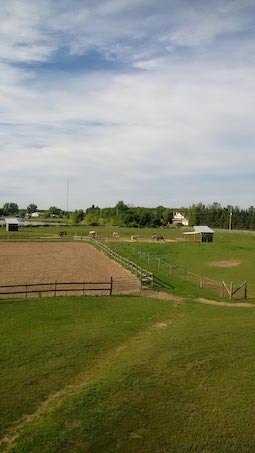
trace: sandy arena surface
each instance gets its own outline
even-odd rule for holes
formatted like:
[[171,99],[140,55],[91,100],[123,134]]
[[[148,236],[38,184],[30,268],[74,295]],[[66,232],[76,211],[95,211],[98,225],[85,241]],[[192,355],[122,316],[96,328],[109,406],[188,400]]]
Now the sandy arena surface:
[[217,261],[208,263],[209,266],[214,267],[234,267],[240,265],[238,264],[242,264],[239,261],[235,260],[228,260],[226,261]]
[[0,285],[6,285],[30,283],[66,282],[97,281],[109,281],[110,277],[117,278],[133,278],[134,276],[128,271],[124,269],[117,263],[109,258],[89,244],[77,243],[64,243],[19,242],[15,243],[0,243]]

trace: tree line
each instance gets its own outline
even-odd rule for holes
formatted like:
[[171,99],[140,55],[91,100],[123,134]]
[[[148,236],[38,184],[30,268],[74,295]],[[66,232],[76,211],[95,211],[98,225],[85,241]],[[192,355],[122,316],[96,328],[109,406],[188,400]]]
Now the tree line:
[[[237,206],[232,206],[222,207],[220,203],[215,202],[206,206],[202,203],[194,204],[187,208],[183,207],[179,209],[168,208],[163,206],[159,206],[154,208],[136,207],[130,207],[121,200],[113,207],[101,208],[97,206],[93,205],[85,210],[80,209],[72,212],[68,212],[54,206],[44,211],[40,210],[43,218],[56,217],[60,219],[65,219],[76,225],[82,224],[90,226],[109,225],[132,227],[163,227],[170,226],[173,222],[173,218],[175,211],[181,212],[189,221],[189,226],[200,225],[207,225],[213,228],[255,230],[255,209],[252,205],[247,209],[242,209]],[[16,203],[9,202],[4,204],[0,211],[0,216],[4,216],[17,215],[21,217],[36,212],[38,208],[35,203],[29,204],[26,209],[20,209]]]
[[222,207],[219,203],[215,202],[206,206],[202,203],[195,204],[190,207],[188,211],[189,213],[189,222],[191,226],[196,225],[207,225],[213,228],[231,229],[250,230],[255,230],[255,209],[252,205],[247,209],[242,209],[238,206],[232,206]]

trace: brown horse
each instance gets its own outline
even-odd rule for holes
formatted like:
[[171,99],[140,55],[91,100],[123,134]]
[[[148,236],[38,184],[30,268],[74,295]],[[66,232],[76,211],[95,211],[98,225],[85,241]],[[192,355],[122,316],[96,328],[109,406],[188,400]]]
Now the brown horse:
[[157,235],[153,235],[152,238],[152,240],[158,241],[162,241],[165,242],[165,238],[163,236]]

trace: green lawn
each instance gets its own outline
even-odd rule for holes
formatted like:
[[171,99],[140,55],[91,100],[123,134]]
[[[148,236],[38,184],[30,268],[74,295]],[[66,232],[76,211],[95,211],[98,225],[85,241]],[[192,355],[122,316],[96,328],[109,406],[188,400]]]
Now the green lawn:
[[[249,308],[206,306],[192,301],[180,303],[145,298],[115,297],[68,297],[56,299],[37,299],[26,301],[1,301],[0,308],[2,324],[0,345],[1,351],[1,398],[2,434],[19,435],[10,447],[12,452],[184,452],[188,451],[223,452],[254,451],[255,443],[255,340],[255,309]],[[23,417],[29,414],[35,414],[29,419]],[[23,423],[15,426],[22,416]],[[42,405],[48,398],[48,404]]]
[[[255,298],[255,236],[254,232],[232,232],[219,230],[215,232],[214,243],[187,243],[183,242],[167,243],[145,243],[141,242],[133,243],[111,243],[110,246],[119,253],[126,256],[147,268],[157,272],[157,258],[164,259],[168,262],[184,269],[185,268],[190,272],[200,275],[202,274],[209,278],[220,282],[223,280],[228,284],[233,281],[236,287],[247,279],[248,283],[248,295]],[[231,261],[229,260],[238,262],[238,265],[229,267],[222,267],[212,266],[212,262]],[[169,279],[169,266],[161,266],[160,271],[162,276]],[[179,275],[182,279],[184,274],[173,271],[173,277]],[[142,261],[139,258],[139,252],[143,252]],[[150,255],[151,259],[149,265],[147,255]]]

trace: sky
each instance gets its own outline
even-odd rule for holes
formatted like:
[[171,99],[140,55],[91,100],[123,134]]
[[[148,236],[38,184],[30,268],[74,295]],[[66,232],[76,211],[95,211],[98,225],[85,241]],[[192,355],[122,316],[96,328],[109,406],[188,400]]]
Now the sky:
[[63,209],[85,209],[93,204],[103,207],[113,206],[120,200],[134,206],[148,206],[187,207],[198,202],[247,207],[255,203],[255,0],[7,0],[0,0],[0,205],[14,201],[21,209],[34,202],[41,209],[57,206]]

